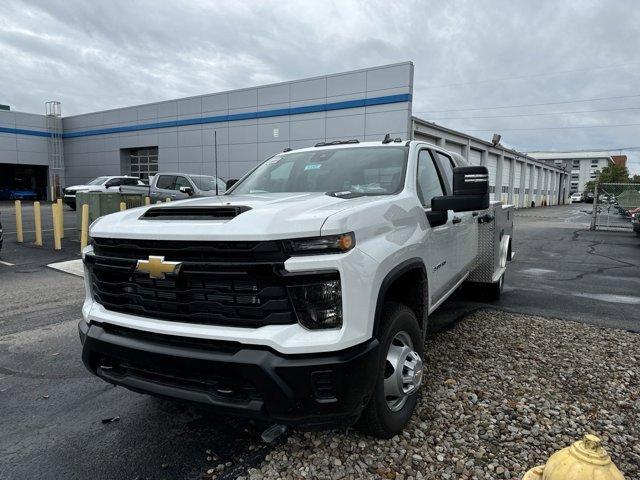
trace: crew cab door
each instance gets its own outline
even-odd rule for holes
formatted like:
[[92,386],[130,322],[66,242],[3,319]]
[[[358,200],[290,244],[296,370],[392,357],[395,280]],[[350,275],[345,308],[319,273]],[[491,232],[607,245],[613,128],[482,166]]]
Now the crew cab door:
[[172,194],[174,194],[173,187],[175,184],[176,175],[158,175],[155,179],[155,184],[151,190],[151,195],[154,200],[163,200],[167,198],[172,198]]
[[[456,267],[457,271],[461,276],[467,273],[472,267],[477,255],[478,243],[478,227],[477,218],[478,212],[456,212],[453,216],[453,221],[456,250]],[[439,151],[435,151],[436,158],[447,182],[447,187],[452,194],[453,191],[453,169],[456,166],[453,159],[448,155]]]
[[181,199],[188,198],[189,195],[180,191],[180,187],[187,187],[191,189],[191,192],[195,193],[195,188],[191,182],[187,177],[183,176],[177,176],[174,186],[174,191],[172,195],[172,199]]
[[423,259],[428,269],[429,281],[430,305],[434,304],[453,286],[456,266],[455,252],[456,248],[452,222],[453,218],[453,212],[434,212],[431,208],[431,200],[435,197],[446,194],[444,177],[438,168],[431,150],[425,148],[418,151],[417,174],[417,192],[427,218],[428,227],[424,237],[423,254]]

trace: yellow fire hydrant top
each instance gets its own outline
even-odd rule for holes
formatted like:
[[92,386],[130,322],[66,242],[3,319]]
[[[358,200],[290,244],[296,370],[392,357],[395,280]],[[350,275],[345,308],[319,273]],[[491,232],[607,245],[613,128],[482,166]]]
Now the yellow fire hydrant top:
[[579,441],[570,446],[559,451],[552,455],[544,466],[536,467],[530,470],[524,475],[523,480],[624,480],[624,476],[613,463],[610,457],[603,448],[600,438],[594,435],[587,434]]

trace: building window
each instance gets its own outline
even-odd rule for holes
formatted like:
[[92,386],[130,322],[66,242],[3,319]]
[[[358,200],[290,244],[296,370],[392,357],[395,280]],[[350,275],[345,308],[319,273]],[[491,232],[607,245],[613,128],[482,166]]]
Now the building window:
[[495,186],[490,186],[489,188],[489,192],[491,193],[495,193]]
[[580,160],[573,160],[572,163],[572,168],[579,168],[580,166]]
[[509,193],[509,186],[502,186],[501,190],[503,194],[504,193]]
[[150,177],[158,173],[158,147],[145,147],[147,148],[130,149],[125,174],[137,177],[144,181],[148,181]]
[[519,194],[520,192],[520,188],[518,187],[514,187],[514,194]]

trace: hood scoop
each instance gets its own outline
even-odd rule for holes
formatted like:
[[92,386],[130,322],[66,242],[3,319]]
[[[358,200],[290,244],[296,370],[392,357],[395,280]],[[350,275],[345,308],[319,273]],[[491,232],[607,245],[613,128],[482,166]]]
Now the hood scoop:
[[139,218],[145,220],[181,220],[185,221],[214,220],[227,220],[232,219],[252,208],[245,206],[191,206],[171,207],[163,206],[161,207],[153,207],[148,210]]

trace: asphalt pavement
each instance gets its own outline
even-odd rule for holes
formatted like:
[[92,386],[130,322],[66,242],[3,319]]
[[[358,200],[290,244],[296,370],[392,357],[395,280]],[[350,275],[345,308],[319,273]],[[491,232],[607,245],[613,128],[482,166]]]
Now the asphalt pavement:
[[[235,478],[260,461],[271,447],[260,440],[260,432],[266,425],[255,425],[245,420],[219,416],[208,411],[134,393],[107,384],[89,374],[81,364],[77,324],[84,292],[82,278],[45,267],[50,263],[80,258],[74,212],[65,210],[65,227],[69,229],[61,252],[54,252],[50,236],[45,235],[45,248],[15,244],[12,205],[0,204],[0,213],[6,236],[0,264],[0,439],[0,479],[31,478],[107,479],[112,478],[203,478],[208,470],[222,464],[222,478]],[[640,330],[640,241],[630,232],[590,232],[584,204],[517,211],[514,243],[517,256],[509,267],[503,298],[489,307],[636,331]],[[438,341],[438,329],[485,305],[469,302],[459,295],[447,303],[431,319],[435,327],[429,341]],[[25,216],[25,230],[29,232],[28,211]]]

